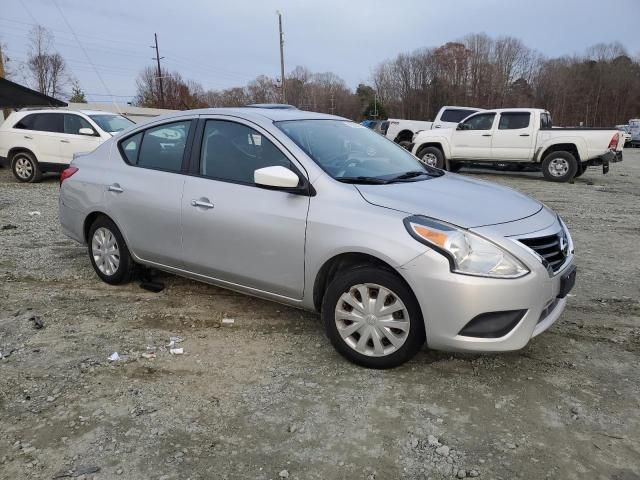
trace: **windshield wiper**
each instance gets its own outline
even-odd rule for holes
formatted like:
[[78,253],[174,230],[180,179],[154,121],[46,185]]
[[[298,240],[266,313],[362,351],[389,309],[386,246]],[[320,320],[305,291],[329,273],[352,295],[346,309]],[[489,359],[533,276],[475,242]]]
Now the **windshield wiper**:
[[336,177],[336,181],[337,180],[344,183],[361,184],[385,184],[389,183],[389,180],[381,179],[383,178],[364,176],[357,176],[355,177]]
[[407,180],[425,175],[429,177],[438,177],[442,175],[442,172],[435,170],[412,170],[408,172],[405,172],[389,180],[391,182],[402,180]]

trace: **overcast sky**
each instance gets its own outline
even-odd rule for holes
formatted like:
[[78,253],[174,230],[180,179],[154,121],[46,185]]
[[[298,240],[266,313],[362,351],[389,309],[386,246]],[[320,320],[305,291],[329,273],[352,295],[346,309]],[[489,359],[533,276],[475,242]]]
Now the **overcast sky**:
[[618,41],[634,55],[640,54],[640,0],[257,0],[186,0],[169,2],[161,0],[110,0],[106,2],[86,0],[55,0],[105,82],[104,86],[52,0],[0,0],[0,41],[7,45],[15,80],[25,82],[19,66],[28,54],[28,32],[36,22],[51,30],[55,37],[55,48],[66,58],[71,74],[78,79],[90,100],[109,100],[108,94],[116,95],[120,101],[128,101],[135,93],[135,77],[144,66],[153,64],[153,34],[157,32],[163,65],[201,83],[206,88],[223,88],[242,85],[259,74],[280,75],[276,9],[283,11],[286,70],[302,64],[313,71],[331,71],[339,75],[352,87],[369,79],[372,68],[382,60],[426,46],[437,46],[473,32],[484,32],[494,37],[505,35],[515,36],[547,56],[572,55],[596,43]]

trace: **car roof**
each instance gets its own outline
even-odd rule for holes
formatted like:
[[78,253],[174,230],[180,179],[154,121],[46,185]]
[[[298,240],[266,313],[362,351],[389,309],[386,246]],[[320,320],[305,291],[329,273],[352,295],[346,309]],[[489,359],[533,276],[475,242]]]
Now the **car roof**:
[[[273,121],[302,120],[343,120],[352,121],[341,117],[328,114],[307,111],[295,109],[281,109],[250,107],[239,107],[237,108],[209,108],[184,111],[179,112],[182,115],[186,114],[209,115],[224,115],[237,116],[249,119],[259,117]],[[169,114],[164,118],[169,118],[175,114]]]
[[119,115],[116,113],[106,111],[96,110],[85,110],[83,109],[79,110],[67,108],[48,108],[44,107],[42,108],[24,108],[12,113],[16,113],[24,114],[41,113],[82,113],[86,115],[94,115],[98,114],[105,115]]

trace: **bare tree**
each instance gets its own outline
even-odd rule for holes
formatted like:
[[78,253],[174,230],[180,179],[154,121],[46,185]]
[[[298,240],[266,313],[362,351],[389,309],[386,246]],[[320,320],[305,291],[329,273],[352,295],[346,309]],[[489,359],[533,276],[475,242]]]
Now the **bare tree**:
[[51,51],[53,36],[47,29],[37,24],[30,32],[30,42],[29,53],[27,64],[31,79],[36,89],[41,93],[54,97],[62,95],[64,88],[68,85],[69,81],[65,60],[59,53]]

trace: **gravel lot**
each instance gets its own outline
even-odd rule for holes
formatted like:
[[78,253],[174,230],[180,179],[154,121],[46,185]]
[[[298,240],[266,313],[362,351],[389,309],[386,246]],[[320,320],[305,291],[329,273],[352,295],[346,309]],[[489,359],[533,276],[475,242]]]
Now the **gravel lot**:
[[[142,290],[137,282],[117,288],[101,283],[92,270],[85,249],[62,236],[57,219],[57,178],[34,185],[17,184],[7,169],[0,170],[0,364],[0,479],[60,478],[133,479],[430,479],[476,477],[483,479],[640,479],[640,254],[640,150],[626,150],[624,163],[614,165],[606,177],[594,168],[572,184],[551,184],[535,174],[462,172],[508,185],[534,196],[559,212],[572,230],[577,251],[578,281],[562,319],[522,351],[497,355],[454,355],[424,350],[411,362],[393,371],[371,371],[348,364],[330,346],[315,315],[169,275],[160,276],[168,288],[157,294]],[[184,355],[170,355],[167,345],[171,336],[181,336]],[[225,317],[236,320],[232,326],[220,325]],[[108,362],[111,353],[118,352],[121,360]]]

